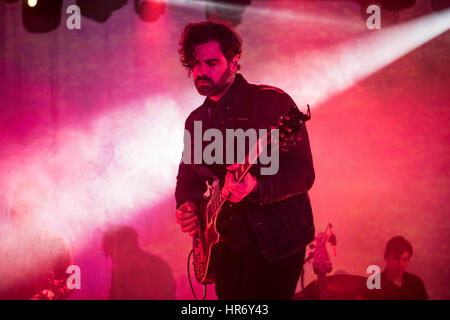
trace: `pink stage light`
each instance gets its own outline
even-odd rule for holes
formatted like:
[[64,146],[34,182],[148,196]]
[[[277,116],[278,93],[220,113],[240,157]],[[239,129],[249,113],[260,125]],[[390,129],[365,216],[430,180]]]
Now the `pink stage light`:
[[341,43],[332,48],[312,53],[306,52],[299,54],[294,58],[296,66],[288,65],[276,65],[271,67],[279,68],[279,72],[268,75],[260,82],[271,82],[291,93],[294,101],[304,101],[314,107],[321,104],[334,95],[349,88],[358,82],[374,73],[448,30],[450,26],[450,9],[430,14],[386,29],[381,29],[363,37]]

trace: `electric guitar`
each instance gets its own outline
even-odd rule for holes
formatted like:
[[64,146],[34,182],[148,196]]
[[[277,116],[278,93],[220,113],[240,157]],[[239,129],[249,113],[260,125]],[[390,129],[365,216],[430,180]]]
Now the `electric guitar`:
[[[214,178],[213,183],[207,183],[207,190],[203,196],[204,200],[200,205],[199,228],[197,233],[193,238],[193,266],[196,279],[199,283],[206,284],[214,282],[219,267],[224,259],[222,251],[226,240],[220,234],[222,210],[227,200],[222,195],[222,190],[218,178]],[[306,115],[302,113],[295,107],[291,107],[288,113],[270,127],[267,134],[259,139],[256,145],[252,146],[252,150],[246,155],[245,160],[234,173],[237,183],[241,182],[262,153],[270,144],[272,153],[277,148],[286,151],[288,146],[301,139],[300,132],[305,122],[310,119],[310,110],[308,105],[308,111]],[[277,135],[270,134],[274,129],[278,130],[279,134],[277,140]]]

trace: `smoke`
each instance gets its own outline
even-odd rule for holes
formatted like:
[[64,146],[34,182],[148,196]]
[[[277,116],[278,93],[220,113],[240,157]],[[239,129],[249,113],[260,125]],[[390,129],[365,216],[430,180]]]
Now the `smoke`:
[[156,96],[143,101],[138,101],[106,114],[91,122],[88,128],[65,127],[59,130],[56,143],[52,135],[38,137],[26,146],[8,145],[8,149],[3,151],[7,156],[0,161],[1,174],[0,183],[7,191],[7,200],[10,206],[20,184],[31,183],[46,191],[46,197],[28,197],[27,202],[39,220],[39,224],[66,236],[72,241],[80,241],[86,233],[108,223],[117,223],[125,219],[129,219],[141,209],[153,205],[172,191],[178,164],[181,158],[184,121],[185,115],[180,113],[180,109],[172,99],[162,96]]

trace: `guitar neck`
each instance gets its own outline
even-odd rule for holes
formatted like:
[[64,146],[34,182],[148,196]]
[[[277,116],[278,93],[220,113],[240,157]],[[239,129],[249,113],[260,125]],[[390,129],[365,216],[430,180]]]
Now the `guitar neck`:
[[235,170],[234,175],[235,179],[238,183],[242,181],[251,168],[256,162],[260,156],[263,152],[269,145],[278,143],[278,141],[275,141],[271,134],[271,130],[276,129],[276,127],[272,127],[267,134],[259,138],[254,146],[252,146],[251,150],[246,154],[244,163],[240,164],[237,170]]
[[[256,162],[265,149],[266,150],[269,145],[279,147],[280,142],[280,138],[286,135],[290,136],[296,131],[291,128],[286,129],[286,125],[280,120],[276,124],[271,126],[267,131],[267,133],[258,139],[256,144],[251,147],[250,151],[246,155],[244,159],[244,163],[240,164],[238,168],[234,172],[234,178],[239,183],[242,181],[251,168]],[[289,117],[282,118],[283,121],[293,121],[294,123],[293,127],[297,127],[298,131],[304,122],[310,119],[309,104],[308,106],[308,115],[304,115],[298,111],[298,109],[293,108],[289,114]],[[210,206],[209,210],[212,211],[211,215],[212,215],[223,206],[227,199],[222,196],[221,188],[216,188],[219,190],[211,195]],[[277,135],[272,135],[272,130],[280,130],[282,127],[284,131],[284,134],[279,135],[277,131]]]
[[[253,146],[249,153],[246,154],[244,163],[240,164],[238,168],[234,172],[235,180],[239,183],[244,179],[246,175],[250,170],[267,146],[273,142],[274,142],[271,134],[267,134],[262,137],[258,139],[257,143]],[[227,199],[222,196],[222,190],[219,188],[217,188],[217,192],[213,192],[211,196],[210,205],[210,210],[214,213],[221,208]],[[270,129],[274,129],[273,127]]]

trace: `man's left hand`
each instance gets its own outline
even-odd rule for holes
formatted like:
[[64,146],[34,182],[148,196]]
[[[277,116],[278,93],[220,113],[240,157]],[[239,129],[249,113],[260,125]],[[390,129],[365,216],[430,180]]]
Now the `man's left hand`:
[[257,190],[257,182],[256,178],[249,173],[247,173],[243,180],[239,183],[235,180],[234,173],[239,167],[239,164],[234,164],[227,167],[228,172],[225,178],[225,182],[222,191],[222,196],[228,200],[234,203],[240,202],[243,199],[249,194]]

